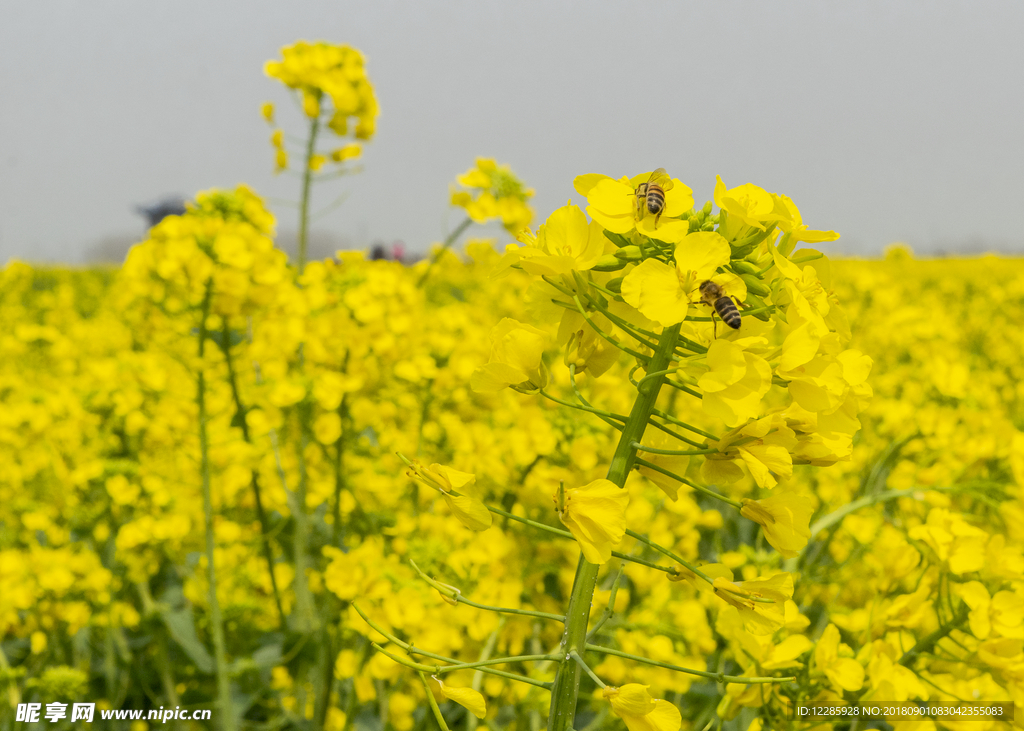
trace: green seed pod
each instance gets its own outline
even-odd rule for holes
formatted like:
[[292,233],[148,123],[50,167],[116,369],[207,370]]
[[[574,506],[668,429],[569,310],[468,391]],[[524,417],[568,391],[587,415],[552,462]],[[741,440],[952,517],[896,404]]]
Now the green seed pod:
[[[761,309],[767,307],[767,305],[764,300],[757,296],[752,294],[748,291],[745,304],[749,305],[751,309]],[[750,315],[762,321],[768,321],[770,318],[770,313],[763,310]]]
[[749,274],[743,274],[739,276],[743,280],[747,287],[748,292],[751,292],[761,297],[767,296],[771,292],[770,288],[763,283],[760,279],[753,275]]
[[626,266],[628,262],[622,260],[618,258],[613,254],[608,254],[603,256],[602,256],[592,268],[595,271],[607,272],[620,270]]

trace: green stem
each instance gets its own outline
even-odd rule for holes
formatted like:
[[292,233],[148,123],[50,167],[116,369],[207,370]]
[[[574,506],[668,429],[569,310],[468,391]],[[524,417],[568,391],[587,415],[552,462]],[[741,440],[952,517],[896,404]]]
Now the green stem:
[[[572,731],[579,691],[581,667],[569,656],[574,651],[579,653],[585,649],[589,615],[598,573],[600,567],[585,560],[581,554],[570,598],[566,621],[566,631],[563,637],[559,655],[563,658],[559,664],[552,692],[548,731]],[[661,389],[661,379],[657,377],[641,385],[628,419],[625,424],[607,474],[607,479],[620,487],[624,487],[625,481],[636,460],[636,451],[632,443],[641,440]],[[668,366],[679,336],[679,324],[664,329],[659,338],[658,346],[645,369],[649,372],[665,370]],[[574,298],[579,309],[583,311],[578,298]]]
[[418,674],[423,684],[430,707],[442,731],[449,731],[442,714],[431,689],[428,680],[422,671],[419,671]]
[[638,442],[634,442],[634,448],[640,451],[656,454],[672,456],[687,456],[696,455],[718,453],[717,449],[712,448],[692,450],[671,450],[661,449],[645,446]]
[[[596,408],[584,398],[580,392],[575,379],[576,371],[576,363],[569,365],[569,374],[571,387],[578,401],[585,407],[593,410]],[[604,415],[598,414],[600,419],[617,430],[621,430],[621,426],[610,418]],[[624,422],[626,418],[617,416],[618,421]]]
[[663,419],[670,423],[681,427],[712,440],[718,441],[719,437],[709,432],[693,426],[657,409],[654,408],[653,415]]
[[422,579],[441,594],[457,604],[462,603],[483,610],[527,616],[564,622],[564,617],[556,614],[537,611],[492,606],[475,602],[463,596],[459,590],[441,583],[431,578],[417,566],[411,559],[409,562]]
[[585,320],[598,335],[612,345],[641,361],[646,362],[648,357],[641,353],[626,347],[599,328],[584,308],[577,295],[573,295],[573,300],[579,313],[583,316]]
[[320,125],[320,119],[317,117],[311,120],[309,134],[306,147],[305,167],[303,175],[302,192],[300,203],[299,231],[298,236],[298,274],[302,274],[306,265],[308,237],[310,198],[311,187],[313,172],[311,166],[311,161],[315,153],[315,145]]
[[459,226],[450,233],[443,243],[441,248],[432,258],[423,274],[417,283],[417,287],[422,287],[428,278],[432,270],[445,251],[451,247],[458,238],[473,222],[471,218],[467,217]]
[[706,575],[695,565],[679,556],[672,551],[652,541],[645,536],[629,529],[626,529],[626,534],[641,543],[659,552],[683,566],[705,581],[709,584],[713,584],[713,579]]
[[[265,510],[262,503],[258,468],[251,470],[251,483],[258,517],[261,527],[261,543],[265,560],[266,560],[279,621],[282,630],[286,630],[286,621],[274,569],[275,566],[270,543],[270,529]],[[245,418],[246,410],[241,399],[236,373],[231,355],[230,340],[230,330],[226,320],[224,321],[221,336],[221,350],[224,355],[228,371],[229,381],[243,438],[247,444],[252,444],[252,438]]]
[[[166,628],[160,627],[157,638],[157,667],[166,700],[169,708],[180,705],[180,701],[171,672],[172,667],[169,655],[167,633]],[[181,729],[181,721],[175,720],[171,728],[176,729]]]
[[897,662],[905,667],[909,667],[917,657],[923,654],[931,653],[938,642],[967,621],[970,609],[965,603],[961,607],[959,612],[948,622],[917,642],[914,647],[905,653]]
[[604,688],[608,685],[602,681],[591,669],[582,658],[577,651],[573,650],[570,654],[570,656],[577,664],[599,687]]
[[637,458],[635,463],[649,469],[653,470],[678,481],[710,497],[717,499],[738,509],[742,509],[742,504],[738,501],[733,500],[724,495],[718,493],[688,479],[645,460]]
[[[485,504],[486,508],[491,512],[506,518],[567,539],[576,540],[570,532],[515,515],[511,513]],[[612,556],[623,560],[641,565],[670,574],[677,574],[676,570],[672,567],[663,566],[638,557],[631,556],[617,551],[612,551]],[[564,621],[564,617],[558,616],[559,621]]]
[[[354,602],[350,605],[372,629],[410,654],[418,655],[456,665],[460,664],[457,660],[441,655],[417,648],[385,630],[381,626],[374,622]],[[481,666],[477,670],[490,674],[547,689],[551,689],[551,683],[534,679],[529,677]],[[443,672],[446,666],[433,666],[430,671]]]
[[614,614],[614,606],[619,585],[624,572],[625,562],[620,561],[619,567],[611,586],[609,595],[609,599],[605,609],[601,616],[595,624],[589,631],[586,638],[588,641],[598,633],[603,626]]
[[215,563],[215,545],[207,421],[205,376],[203,360],[208,332],[206,326],[212,295],[212,280],[207,282],[206,292],[202,305],[199,331],[197,396],[203,501],[207,560],[208,600],[210,605],[211,623],[215,655],[219,713],[221,720],[221,728],[227,731],[234,731],[236,726],[232,706],[223,623],[217,595],[217,583]]
[[538,392],[547,399],[564,406],[594,414],[604,419],[613,419],[624,422],[626,421],[626,417],[592,407],[588,405],[573,404],[553,396],[542,389]]
[[714,680],[719,683],[733,683],[756,684],[778,683],[794,681],[796,677],[752,677],[734,676],[703,671],[658,661],[614,649],[587,643],[586,649],[603,654],[611,655],[628,659],[645,664]]

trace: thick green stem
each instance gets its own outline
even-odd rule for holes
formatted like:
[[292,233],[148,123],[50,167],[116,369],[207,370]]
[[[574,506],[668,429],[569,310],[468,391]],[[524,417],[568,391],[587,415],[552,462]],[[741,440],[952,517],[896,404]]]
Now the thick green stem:
[[300,203],[300,210],[299,229],[297,246],[298,250],[298,271],[300,275],[303,273],[307,257],[307,253],[310,199],[310,195],[313,171],[311,165],[312,158],[315,154],[315,145],[320,125],[320,119],[317,117],[311,120],[310,131],[307,141],[305,164],[303,175],[302,193]]
[[230,682],[222,617],[217,596],[217,585],[215,563],[215,544],[207,422],[205,376],[203,360],[205,344],[207,337],[206,321],[209,315],[212,285],[208,283],[201,313],[201,321],[199,329],[197,396],[203,501],[205,525],[205,539],[207,558],[208,600],[210,605],[211,623],[215,655],[219,713],[222,730],[232,731],[236,728],[234,714],[231,704]]
[[[581,668],[571,656],[574,651],[582,656],[585,650],[589,617],[599,566],[588,562],[581,555],[571,595],[566,620],[566,627],[559,654],[561,659],[552,690],[551,708],[548,721],[548,731],[572,731],[579,690]],[[625,423],[606,478],[622,488],[636,460],[636,450],[632,444],[640,441],[655,406],[664,375],[644,382],[640,387],[631,412]],[[647,367],[649,374],[667,369],[678,340],[680,325],[664,329],[659,338],[658,346]]]

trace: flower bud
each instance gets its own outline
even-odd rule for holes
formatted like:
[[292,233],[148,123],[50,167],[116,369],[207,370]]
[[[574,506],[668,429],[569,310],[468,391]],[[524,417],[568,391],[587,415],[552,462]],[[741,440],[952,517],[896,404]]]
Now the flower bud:
[[592,268],[595,271],[607,272],[608,271],[616,271],[622,269],[626,266],[627,262],[617,258],[614,254],[609,254],[601,257]]
[[741,276],[745,274],[756,275],[759,270],[753,263],[746,260],[736,260],[731,262],[731,267],[735,272]]
[[770,293],[770,289],[757,277],[752,274],[745,273],[740,275],[747,287],[748,291],[762,297],[766,296]]

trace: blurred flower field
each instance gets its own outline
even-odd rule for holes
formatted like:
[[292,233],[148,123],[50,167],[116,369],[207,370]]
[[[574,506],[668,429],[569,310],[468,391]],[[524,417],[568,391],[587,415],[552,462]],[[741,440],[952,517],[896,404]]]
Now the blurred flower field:
[[[647,171],[622,180],[586,173],[574,181],[582,204],[556,210],[531,229],[530,189],[506,167],[482,158],[452,189],[467,221],[421,262],[371,261],[352,251],[324,261],[291,261],[274,246],[275,219],[249,188],[201,193],[184,216],[164,219],[118,270],[35,267],[10,261],[0,279],[0,729],[26,727],[15,715],[26,704],[94,702],[99,709],[213,709],[211,726],[172,717],[171,728],[280,729],[706,729],[1007,728],[1024,726],[1024,261],[994,258],[922,261],[896,246],[881,261],[829,260],[809,246],[836,236],[804,225],[794,202],[751,185],[715,188],[714,201],[698,208],[683,181]],[[354,49],[296,44],[267,73],[294,89],[310,126],[302,163],[304,212],[314,177],[343,171],[373,134],[376,103]],[[1015,720],[802,718],[798,707],[905,702],[1017,702]],[[455,254],[459,234],[494,219],[520,242],[471,239]],[[700,299],[713,281],[743,319],[739,330],[727,326],[727,304]],[[290,165],[283,136],[271,137],[277,166]],[[108,720],[106,728],[146,729],[162,722]],[[340,138],[333,154],[315,147],[320,133]],[[67,717],[45,727],[88,727]],[[655,180],[665,199],[655,214]]]

